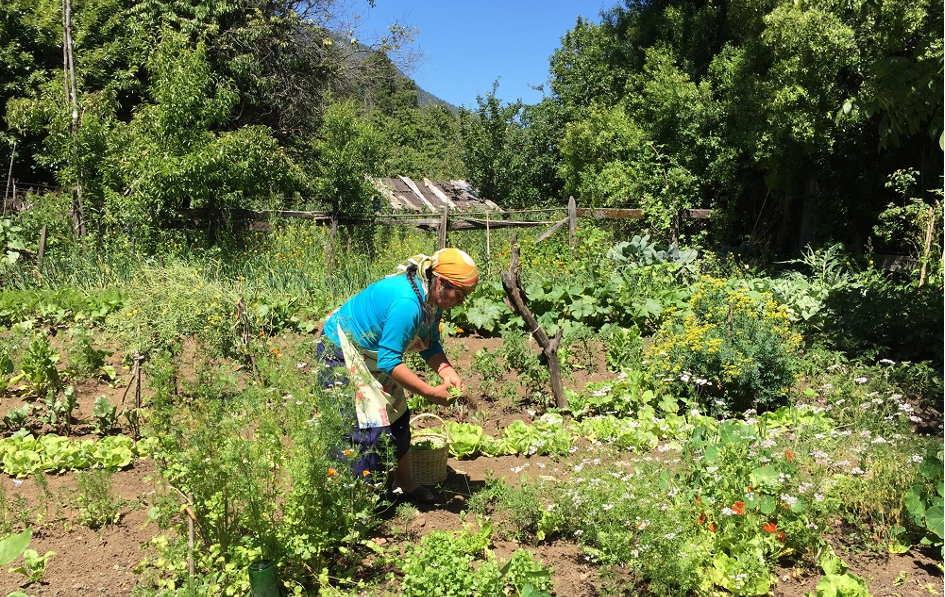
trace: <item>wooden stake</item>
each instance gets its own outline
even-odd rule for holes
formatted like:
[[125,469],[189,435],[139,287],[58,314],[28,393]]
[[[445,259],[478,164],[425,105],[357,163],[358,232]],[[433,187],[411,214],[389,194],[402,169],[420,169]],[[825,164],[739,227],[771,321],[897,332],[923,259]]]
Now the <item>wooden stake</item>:
[[37,267],[41,275],[42,272],[42,266],[46,245],[47,230],[47,226],[44,224],[41,230],[37,261]]
[[573,196],[570,196],[568,203],[568,217],[567,217],[569,224],[569,245],[573,248],[575,245],[577,209],[576,208],[576,202]]
[[447,235],[449,212],[449,208],[445,205],[442,209],[439,227],[438,249],[442,249],[446,248],[447,242]]
[[486,214],[486,231],[487,253],[487,263],[488,269],[487,273],[491,275],[491,256],[490,233],[490,215],[487,209]]

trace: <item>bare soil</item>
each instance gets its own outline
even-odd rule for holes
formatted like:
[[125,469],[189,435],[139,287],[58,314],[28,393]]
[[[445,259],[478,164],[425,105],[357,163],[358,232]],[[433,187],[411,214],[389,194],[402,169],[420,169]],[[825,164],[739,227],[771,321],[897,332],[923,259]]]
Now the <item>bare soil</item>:
[[[147,511],[164,490],[153,462],[141,458],[113,477],[112,493],[122,502],[120,522],[95,530],[81,524],[76,499],[77,475],[70,473],[39,478],[15,479],[0,474],[5,519],[16,529],[31,520],[35,530],[30,547],[41,553],[55,551],[40,582],[26,583],[23,576],[0,571],[0,595],[20,589],[33,596],[128,596],[141,581],[139,563],[152,554],[147,542],[162,532],[155,523],[148,523]],[[492,477],[517,482],[522,475],[556,474],[566,464],[541,457],[508,456],[497,458],[484,457],[460,461],[450,459],[448,479],[437,488],[442,499],[437,504],[419,507],[417,515],[404,527],[390,519],[379,530],[378,537],[387,540],[384,549],[402,549],[432,531],[462,528],[468,499]],[[873,597],[924,597],[944,593],[941,565],[924,552],[915,549],[906,554],[874,556],[843,549],[842,533],[830,538],[853,573],[867,580]],[[493,545],[496,556],[507,560],[518,547],[526,547],[545,565],[552,566],[555,593],[563,597],[594,597],[602,595],[634,594],[618,573],[603,580],[576,544],[564,541],[525,546],[498,539]],[[447,353],[466,380],[473,406],[458,408],[451,415],[461,419],[476,409],[476,423],[482,425],[486,433],[494,434],[514,420],[530,418],[514,400],[498,399],[495,384],[484,384],[472,370],[473,356],[479,349],[497,350],[502,339],[464,337],[447,340]],[[130,371],[122,369],[118,354],[108,361],[124,376],[125,384],[113,387],[103,382],[85,382],[77,387],[79,402],[77,419],[91,421],[94,398],[104,393],[113,404],[134,399],[126,390]],[[814,570],[781,569],[772,594],[779,597],[803,596],[814,590],[820,577]],[[582,390],[587,382],[609,378],[600,349],[594,363],[565,380],[565,386]],[[16,397],[5,397],[2,411],[20,405]],[[499,385],[516,381],[509,372]],[[91,430],[78,427],[78,434]]]

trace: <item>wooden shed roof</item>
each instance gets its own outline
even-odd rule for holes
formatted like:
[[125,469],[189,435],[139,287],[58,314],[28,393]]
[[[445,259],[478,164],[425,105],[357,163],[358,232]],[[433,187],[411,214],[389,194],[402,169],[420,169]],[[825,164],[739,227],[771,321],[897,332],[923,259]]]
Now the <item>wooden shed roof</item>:
[[492,201],[479,197],[475,189],[466,180],[431,181],[425,178],[419,182],[403,176],[395,178],[384,178],[375,180],[375,185],[383,196],[387,198],[392,208],[396,211],[427,213],[440,213],[443,207],[448,207],[450,211],[469,212],[502,212],[501,208]]

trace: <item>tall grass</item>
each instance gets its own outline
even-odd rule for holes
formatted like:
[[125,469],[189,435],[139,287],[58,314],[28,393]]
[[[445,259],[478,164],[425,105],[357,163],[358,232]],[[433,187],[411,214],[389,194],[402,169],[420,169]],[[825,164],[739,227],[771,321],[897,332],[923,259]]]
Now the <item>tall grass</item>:
[[[437,249],[437,234],[404,227],[377,227],[352,231],[341,228],[337,239],[332,241],[327,227],[309,222],[291,221],[275,222],[270,233],[233,233],[216,246],[208,248],[189,240],[185,234],[168,234],[165,242],[153,252],[146,253],[129,240],[119,240],[93,247],[73,242],[51,243],[40,267],[33,263],[20,263],[5,275],[6,287],[21,289],[52,289],[68,287],[87,291],[134,285],[144,269],[165,267],[183,267],[195,270],[207,282],[240,289],[245,294],[302,297],[313,295],[331,298],[328,302],[339,304],[372,282],[396,271],[397,264],[418,253],[431,254]],[[533,241],[546,229],[539,228],[451,231],[448,243],[469,253],[479,264],[483,280],[495,279],[508,267],[512,238],[516,237],[521,248],[522,278],[546,280],[583,275],[587,270],[573,265],[594,259],[607,248],[611,235],[591,227],[580,229],[578,247],[568,246],[567,233],[562,231],[538,244]]]

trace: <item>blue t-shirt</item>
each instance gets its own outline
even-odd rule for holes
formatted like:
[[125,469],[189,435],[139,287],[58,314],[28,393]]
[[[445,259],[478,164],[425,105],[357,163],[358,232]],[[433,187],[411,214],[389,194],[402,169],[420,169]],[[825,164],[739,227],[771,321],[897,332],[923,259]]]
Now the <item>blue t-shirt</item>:
[[[423,322],[421,304],[405,274],[378,280],[350,299],[326,321],[324,333],[335,345],[341,345],[336,331],[339,324],[349,340],[361,350],[377,354],[378,370],[388,374],[398,365],[402,363],[404,352],[419,350],[424,360],[443,352],[440,342],[439,325],[440,309],[430,324],[421,329]],[[421,295],[425,297],[422,285],[418,283]]]

